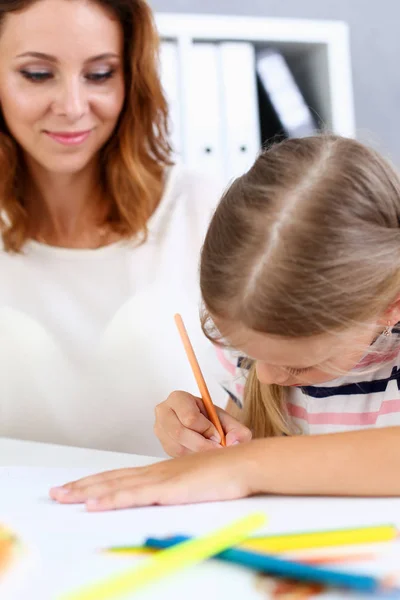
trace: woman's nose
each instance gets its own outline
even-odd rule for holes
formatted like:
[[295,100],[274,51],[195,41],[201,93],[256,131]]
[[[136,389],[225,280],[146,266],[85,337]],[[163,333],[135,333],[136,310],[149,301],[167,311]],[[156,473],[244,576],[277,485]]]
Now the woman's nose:
[[60,84],[57,97],[53,105],[55,111],[58,116],[66,117],[67,120],[71,122],[77,122],[85,113],[87,104],[86,93],[81,82],[74,78],[71,79]]

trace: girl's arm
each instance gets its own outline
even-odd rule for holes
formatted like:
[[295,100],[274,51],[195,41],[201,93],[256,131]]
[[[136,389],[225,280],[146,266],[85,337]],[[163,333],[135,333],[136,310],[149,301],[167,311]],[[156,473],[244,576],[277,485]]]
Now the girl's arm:
[[157,504],[163,505],[234,499],[261,493],[302,495],[400,496],[400,427],[387,428],[314,436],[301,436],[260,439],[215,451],[194,454],[144,467],[116,470],[89,477],[52,490],[50,494],[53,499],[63,503],[86,502],[89,510],[105,510]]
[[300,436],[255,440],[250,451],[252,455],[252,479],[251,484],[255,491],[283,494],[308,495],[400,496],[400,427],[390,427],[331,434],[308,436]]

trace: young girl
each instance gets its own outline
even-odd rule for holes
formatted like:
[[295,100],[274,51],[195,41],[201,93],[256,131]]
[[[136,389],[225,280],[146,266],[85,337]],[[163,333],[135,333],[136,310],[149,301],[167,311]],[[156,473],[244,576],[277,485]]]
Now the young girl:
[[237,369],[250,367],[244,392],[243,409],[234,411],[239,420],[221,410],[219,414],[227,435],[227,448],[221,450],[217,432],[208,420],[201,400],[178,391],[157,408],[156,432],[167,453],[186,456],[142,468],[127,469],[97,475],[51,491],[52,498],[62,502],[87,502],[88,509],[97,510],[154,504],[168,504],[231,499],[259,493],[399,496],[400,490],[400,414],[399,367],[400,275],[400,178],[378,154],[355,141],[334,136],[323,136],[304,139],[292,139],[275,145],[260,155],[252,169],[233,183],[224,196],[212,220],[202,252],[201,287],[204,304],[203,327],[205,334],[217,343],[238,350]]

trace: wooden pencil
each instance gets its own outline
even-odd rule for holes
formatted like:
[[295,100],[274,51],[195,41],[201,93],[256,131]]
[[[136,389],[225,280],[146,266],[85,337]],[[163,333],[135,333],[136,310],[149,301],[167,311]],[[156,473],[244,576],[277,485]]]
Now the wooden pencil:
[[186,353],[197,384],[198,388],[209,418],[217,430],[220,436],[222,446],[226,446],[226,441],[224,432],[214,405],[212,401],[205,381],[195,354],[191,343],[181,316],[177,313],[174,318],[176,324]]

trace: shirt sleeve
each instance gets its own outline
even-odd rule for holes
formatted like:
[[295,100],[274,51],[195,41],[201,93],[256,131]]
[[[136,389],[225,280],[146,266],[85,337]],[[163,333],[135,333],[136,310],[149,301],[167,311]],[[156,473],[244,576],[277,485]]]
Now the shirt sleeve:
[[220,382],[221,387],[227,393],[230,398],[239,408],[243,408],[243,402],[244,390],[249,368],[249,361],[239,353],[216,346],[216,352],[219,363],[223,368],[223,372],[226,376]]

